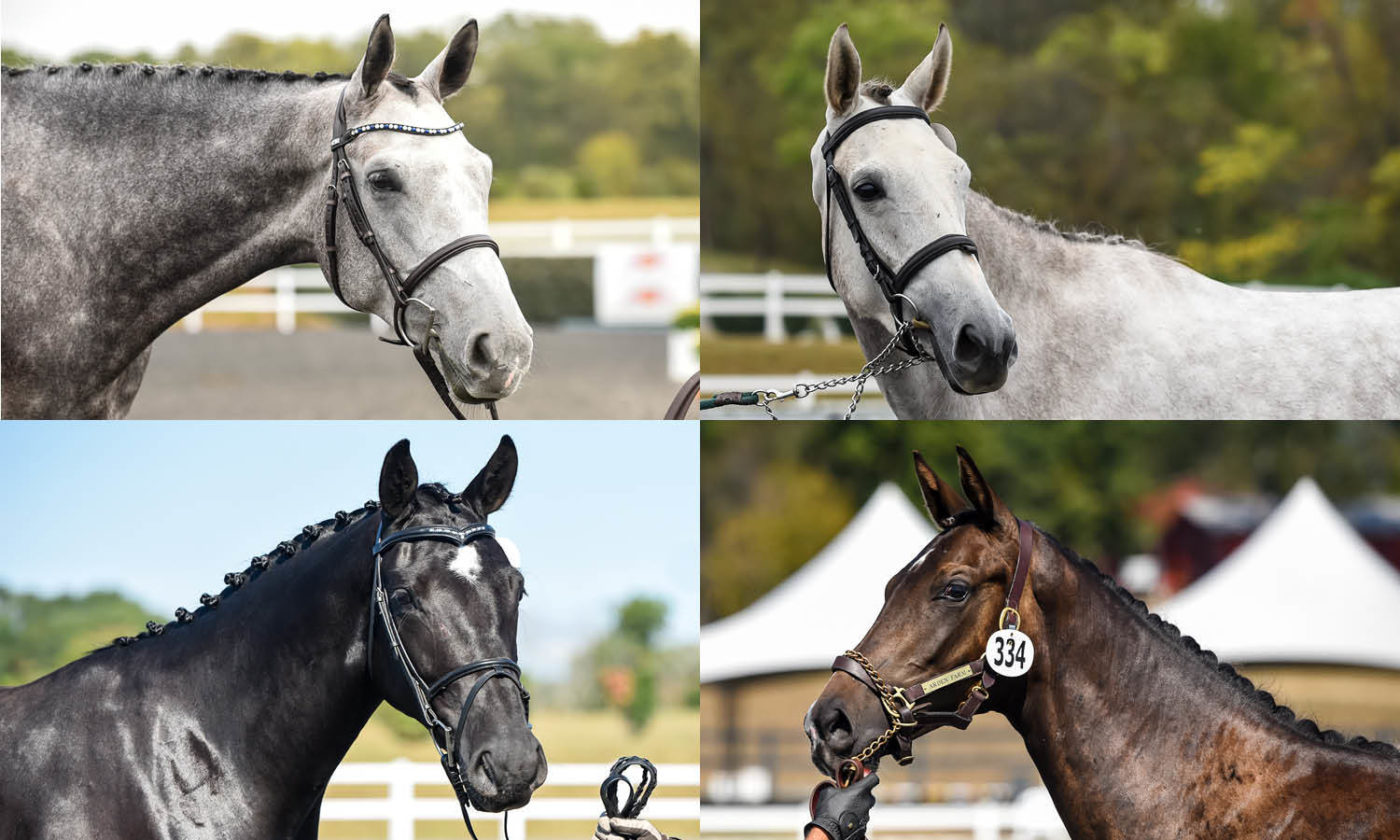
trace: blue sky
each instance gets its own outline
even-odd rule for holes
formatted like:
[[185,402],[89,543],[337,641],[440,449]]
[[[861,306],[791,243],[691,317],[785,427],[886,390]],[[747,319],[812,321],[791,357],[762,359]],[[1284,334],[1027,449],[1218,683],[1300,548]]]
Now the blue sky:
[[667,641],[694,643],[698,635],[698,436],[693,424],[645,421],[453,423],[447,422],[4,422],[0,428],[0,528],[7,537],[0,555],[0,586],[51,595],[112,588],[167,617],[178,606],[195,607],[200,593],[222,589],[221,578],[310,524],[374,498],[384,453],[400,438],[410,438],[421,481],[441,481],[454,491],[464,488],[494,450],[502,433],[513,435],[521,466],[512,496],[491,522],[520,546],[529,592],[521,611],[521,657],[533,674],[550,679],[562,677],[576,648],[610,627],[615,606],[636,593],[659,597],[671,604]]

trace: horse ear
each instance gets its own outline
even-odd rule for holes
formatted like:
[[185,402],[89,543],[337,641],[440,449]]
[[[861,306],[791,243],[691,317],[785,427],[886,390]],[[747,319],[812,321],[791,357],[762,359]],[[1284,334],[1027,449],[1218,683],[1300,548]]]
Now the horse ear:
[[836,30],[830,42],[825,79],[825,88],[828,105],[837,116],[843,116],[853,110],[857,101],[861,77],[861,61],[848,31],[847,25],[843,23]]
[[439,101],[444,101],[459,91],[465,84],[471,72],[477,51],[479,38],[477,21],[472,19],[459,29],[445,49],[431,62],[417,78],[418,82],[435,95]]
[[379,483],[379,494],[381,507],[391,518],[396,519],[407,513],[412,503],[418,484],[418,476],[415,463],[410,452],[410,442],[404,438],[394,445],[385,456]]
[[362,97],[368,97],[372,95],[380,83],[386,78],[393,63],[395,55],[395,44],[388,14],[384,14],[376,22],[371,32],[364,55],[359,65],[352,75],[350,83],[352,91],[358,91]]
[[960,445],[957,449],[962,487],[973,508],[988,518],[989,522],[998,528],[1010,527],[1014,532],[1016,518],[999,498],[983,477],[969,454]]
[[971,507],[953,487],[941,480],[927,464],[919,451],[913,451],[915,471],[928,513],[936,525],[942,530],[950,527],[956,515],[967,510]]
[[931,113],[936,110],[946,92],[951,71],[952,51],[951,37],[945,24],[940,23],[939,32],[931,51],[909,75],[901,86],[901,90],[918,106]]
[[513,440],[507,435],[503,435],[497,448],[487,463],[462,493],[463,498],[476,506],[483,515],[488,515],[499,509],[510,495],[516,476],[518,465],[518,456]]

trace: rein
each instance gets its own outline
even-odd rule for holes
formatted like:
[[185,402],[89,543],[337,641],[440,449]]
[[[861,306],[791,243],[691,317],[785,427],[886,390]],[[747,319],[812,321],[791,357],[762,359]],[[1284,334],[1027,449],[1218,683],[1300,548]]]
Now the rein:
[[[724,392],[701,401],[701,410],[731,405],[756,405],[765,409],[771,419],[778,420],[770,405],[790,398],[800,399],[829,388],[854,382],[857,386],[843,419],[848,420],[855,414],[868,378],[894,373],[923,363],[933,358],[950,387],[960,395],[968,393],[950,376],[943,354],[936,341],[932,342],[932,357],[912,337],[912,327],[927,325],[916,305],[903,291],[919,271],[940,257],[954,251],[961,251],[977,258],[978,250],[974,240],[964,234],[949,234],[938,237],[917,250],[896,270],[892,270],[875,249],[857,218],[849,191],[835,165],[835,155],[842,143],[861,128],[874,122],[893,119],[920,119],[932,129],[932,123],[927,113],[919,107],[889,105],[855,113],[828,135],[821,148],[825,164],[825,203],[823,241],[823,259],[829,285],[836,291],[831,261],[833,234],[831,207],[833,197],[867,270],[887,301],[896,329],[889,343],[855,374],[811,384],[800,383],[786,391],[757,390],[746,392]],[[893,363],[883,361],[896,347],[910,357]],[[906,303],[915,317],[906,320],[903,307]]]
[[[383,551],[396,543],[426,540],[446,541],[462,547],[477,539],[495,535],[495,529],[487,523],[477,523],[464,528],[442,525],[419,526],[383,535],[384,519],[382,513],[373,549],[375,574],[368,627],[367,666],[373,678],[373,642],[377,619],[381,620],[390,644],[392,656],[409,684],[444,770],[458,801],[467,828],[473,840],[478,840],[469,813],[471,789],[458,759],[468,714],[478,694],[492,679],[503,678],[513,685],[520,694],[528,723],[530,696],[521,683],[521,670],[517,662],[505,657],[476,660],[451,670],[430,685],[420,675],[408,654],[392,615],[382,579]],[[460,679],[478,674],[461,707],[456,728],[445,722],[433,710],[432,701]],[[502,815],[502,835],[508,840],[507,817]]]
[[[964,730],[969,726],[980,707],[988,698],[998,676],[986,662],[986,655],[913,685],[903,687],[891,686],[863,654],[855,650],[849,650],[834,659],[832,670],[846,673],[874,692],[879,699],[889,724],[888,729],[875,738],[858,753],[842,761],[837,771],[836,783],[843,788],[866,774],[866,764],[892,743],[890,753],[901,766],[912,763],[912,736],[904,734],[904,730],[923,729],[923,734],[945,726]],[[1030,566],[1033,531],[1028,523],[1018,519],[1018,558],[1004,606],[998,618],[998,630],[1019,630],[1021,619],[1018,607]],[[969,680],[975,680],[959,705],[954,710],[935,710],[927,708],[933,696],[943,689]]]
[[[397,337],[383,341],[410,349],[441,400],[457,420],[466,419],[452,398],[444,376],[431,356],[431,342],[438,337],[435,327],[436,309],[413,294],[430,273],[453,256],[477,248],[489,248],[499,256],[500,250],[495,240],[487,234],[471,234],[452,240],[426,257],[403,278],[380,244],[369,221],[345,151],[346,145],[364,134],[376,131],[391,131],[422,136],[445,136],[463,130],[462,122],[443,128],[428,128],[388,122],[370,123],[347,129],[345,107],[346,84],[338,100],[333,124],[331,148],[333,160],[331,181],[326,190],[324,222],[327,278],[336,296],[349,307],[340,285],[336,234],[337,208],[342,201],[356,235],[373,257],[394,300],[394,309],[391,320]],[[414,343],[409,334],[406,316],[413,305],[421,308],[429,318],[421,343]],[[485,401],[492,419],[499,419],[495,401]]]

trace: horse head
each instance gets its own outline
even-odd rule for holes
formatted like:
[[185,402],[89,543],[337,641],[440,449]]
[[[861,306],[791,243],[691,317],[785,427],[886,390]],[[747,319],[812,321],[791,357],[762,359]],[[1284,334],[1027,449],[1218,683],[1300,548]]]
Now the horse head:
[[[938,361],[944,377],[956,391],[968,394],[988,393],[1002,387],[1018,352],[1012,320],[993,297],[977,258],[967,250],[952,250],[920,265],[916,256],[927,245],[951,235],[966,236],[966,203],[971,173],[948,129],[925,119],[883,119],[862,125],[840,140],[830,163],[840,183],[829,177],[825,144],[855,115],[899,105],[907,117],[935,111],[946,93],[951,68],[952,44],[947,28],[942,26],[930,52],[898,88],[878,82],[862,83],[860,58],[844,23],[831,39],[825,81],[827,105],[825,127],[811,150],[813,197],[821,211],[830,277],[853,319],[883,321],[888,306],[898,306],[902,319],[917,322],[913,338]],[[902,279],[899,297],[888,299],[867,268],[868,260],[829,199],[831,189],[842,190],[868,247],[893,273],[906,264],[915,269]]]
[[[391,544],[382,551],[382,583],[407,661],[429,687],[468,663],[516,658],[518,606],[526,591],[515,545],[493,533],[460,545],[429,538]],[[468,674],[429,699],[434,713],[458,734],[447,742],[469,790],[473,806],[483,811],[500,811],[524,805],[545,779],[547,766],[542,747],[528,726],[527,697],[513,678]],[[517,454],[511,438],[505,435],[487,464],[460,494],[451,494],[438,485],[420,486],[407,440],[398,442],[386,455],[380,479],[381,536],[422,526],[443,526],[459,529],[482,523],[508,499],[517,471]],[[378,687],[391,705],[427,725],[403,666],[396,660],[385,622],[376,621],[371,630],[371,672]]]
[[[395,324],[406,341],[435,350],[448,385],[459,400],[479,403],[506,397],[518,387],[532,360],[533,334],[514,297],[500,258],[492,248],[479,247],[454,254],[426,273],[408,292],[416,303],[401,308],[371,249],[350,237],[351,211],[343,189],[335,223],[340,231],[336,253],[328,254],[322,265],[338,263],[338,291],[349,305]],[[368,226],[384,255],[398,268],[400,279],[445,244],[463,237],[486,234],[492,162],[457,130],[426,135],[405,131],[381,130],[360,134],[343,147]],[[346,130],[379,123],[439,130],[455,125],[442,104],[464,86],[472,69],[478,46],[478,24],[470,20],[419,75],[411,79],[389,72],[396,53],[387,14],[375,24],[362,60],[345,87],[342,101]]]
[[[920,698],[930,713],[876,751],[864,764],[871,770],[882,754],[900,751],[899,738],[907,742],[945,723],[984,684],[960,675],[962,665],[979,662],[993,633],[999,628],[1021,555],[1020,522],[984,480],[970,456],[959,447],[959,464],[965,501],[958,491],[938,478],[916,451],[914,455],[916,473],[929,515],[943,531],[885,585],[885,603],[857,649],[890,687],[929,686],[936,674],[953,677]],[[813,764],[835,778],[841,763],[877,741],[893,725],[879,693],[847,671],[837,669],[807,714],[803,724],[810,741]],[[1041,627],[1043,618],[1032,596],[1019,603],[1018,627]],[[1000,690],[983,704],[979,703],[971,709],[1003,709],[1008,695]],[[931,716],[943,722],[931,725]]]

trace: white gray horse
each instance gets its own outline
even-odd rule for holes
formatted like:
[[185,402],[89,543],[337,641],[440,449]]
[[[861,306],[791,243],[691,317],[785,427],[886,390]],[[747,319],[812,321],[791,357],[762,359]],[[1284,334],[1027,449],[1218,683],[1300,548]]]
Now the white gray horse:
[[[469,22],[415,79],[389,73],[396,51],[387,15],[375,24],[363,59],[350,78],[204,68],[90,65],[5,70],[3,88],[3,354],[0,365],[4,417],[123,417],[134,398],[155,340],[181,317],[268,269],[297,262],[325,262],[323,207],[331,177],[331,132],[337,101],[343,89],[349,127],[382,120],[432,128],[453,124],[441,103],[465,85],[478,47],[477,22]],[[382,130],[360,137],[346,149],[369,220],[387,255],[400,267],[412,267],[436,248],[464,234],[485,233],[492,161],[458,133],[430,138]],[[504,398],[518,387],[531,362],[533,338],[495,252],[480,248],[457,255],[427,276],[415,294],[436,309],[438,360],[453,395],[471,403]],[[342,200],[338,212],[340,282],[345,299],[357,310],[391,319],[394,300],[369,251],[355,237]],[[409,316],[409,332],[421,336],[427,316]]]
[[[967,393],[956,393],[933,363],[880,378],[885,397],[900,418],[1111,419],[1140,418],[1400,418],[1400,289],[1345,292],[1248,291],[1215,281],[1132,240],[1061,231],[999,206],[969,188],[970,172],[948,130],[916,119],[888,119],[859,127],[837,150],[835,162],[865,234],[885,261],[896,268],[924,244],[946,234],[965,233],[977,243],[981,261],[959,250],[943,255],[914,275],[905,292],[930,328],[912,331],[926,353],[937,347],[947,362],[947,377]],[[832,203],[833,220],[825,217],[825,162],[820,148],[828,135],[855,113],[888,105],[916,106],[933,113],[947,91],[952,55],[951,37],[942,26],[931,51],[899,87],[862,80],[860,59],[844,24],[831,39],[826,72],[827,124],[812,150],[813,196],[833,232],[829,261],[833,278],[867,358],[886,346],[894,330],[894,317]]]

